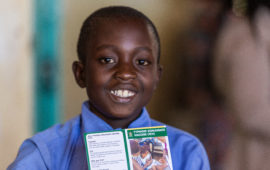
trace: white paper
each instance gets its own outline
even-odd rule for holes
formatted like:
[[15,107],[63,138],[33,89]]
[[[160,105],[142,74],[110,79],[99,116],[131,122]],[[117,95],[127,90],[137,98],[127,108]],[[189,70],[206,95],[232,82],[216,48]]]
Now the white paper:
[[86,139],[87,144],[90,167],[91,170],[126,170],[128,169],[127,164],[127,160],[125,151],[125,147],[123,133],[120,131],[116,131],[112,132],[106,132],[90,134],[87,134]]

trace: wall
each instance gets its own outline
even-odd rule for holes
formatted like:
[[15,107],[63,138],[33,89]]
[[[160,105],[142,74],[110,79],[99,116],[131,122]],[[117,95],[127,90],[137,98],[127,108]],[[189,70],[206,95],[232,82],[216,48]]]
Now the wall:
[[14,159],[20,145],[25,138],[31,136],[31,127],[32,89],[31,81],[32,77],[31,52],[31,0],[8,0],[10,1],[0,0],[0,75],[0,169],[5,169],[10,162]]

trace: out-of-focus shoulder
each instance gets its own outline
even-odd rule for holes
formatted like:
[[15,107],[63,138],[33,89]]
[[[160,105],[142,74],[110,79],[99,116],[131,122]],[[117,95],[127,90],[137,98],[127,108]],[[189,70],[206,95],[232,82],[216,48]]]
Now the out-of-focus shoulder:
[[70,133],[78,132],[79,134],[80,122],[80,116],[77,116],[62,124],[57,124],[45,130],[34,135],[31,139],[34,141],[39,140],[37,141],[41,140],[44,142],[49,142],[58,138],[65,137],[69,135],[70,135]]
[[191,134],[185,131],[169,125],[165,124],[155,120],[152,120],[152,125],[157,126],[166,126],[167,130],[167,133],[169,137],[177,138],[182,137],[180,138],[185,138],[185,140],[193,140],[197,142],[199,142],[198,138]]

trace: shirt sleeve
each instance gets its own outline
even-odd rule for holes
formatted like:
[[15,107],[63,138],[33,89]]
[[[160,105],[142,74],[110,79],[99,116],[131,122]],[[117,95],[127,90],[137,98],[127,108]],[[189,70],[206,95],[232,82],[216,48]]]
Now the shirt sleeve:
[[201,143],[198,143],[191,152],[190,155],[189,159],[187,161],[187,165],[185,169],[190,170],[210,170],[210,167],[207,155],[205,150]]
[[173,168],[173,169],[178,170],[210,170],[210,167],[208,157],[204,148],[201,142],[195,137],[185,132],[173,129],[168,128],[167,127],[170,144],[170,150],[172,158]]
[[28,139],[24,141],[20,148],[17,156],[15,160],[7,169],[8,170],[33,170],[37,169],[40,170],[44,170],[48,169],[38,148],[35,143]]

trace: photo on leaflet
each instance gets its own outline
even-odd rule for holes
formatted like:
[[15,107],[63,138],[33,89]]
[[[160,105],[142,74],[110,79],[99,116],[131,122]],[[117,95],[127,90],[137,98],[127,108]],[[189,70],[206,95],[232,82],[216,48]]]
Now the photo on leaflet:
[[171,167],[171,163],[170,165],[171,160],[170,155],[168,150],[168,146],[167,142],[166,137],[151,137],[147,138],[129,139],[131,153],[132,155],[132,159],[133,169],[136,170],[161,170],[159,169],[166,170],[172,170]]

